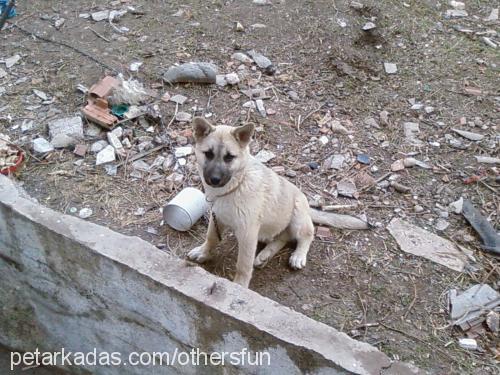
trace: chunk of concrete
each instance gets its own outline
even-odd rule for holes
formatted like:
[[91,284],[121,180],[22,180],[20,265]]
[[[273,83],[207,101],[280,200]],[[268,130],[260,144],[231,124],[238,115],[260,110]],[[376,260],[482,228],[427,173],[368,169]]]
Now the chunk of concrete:
[[466,255],[455,246],[452,242],[398,218],[394,218],[390,223],[387,228],[396,241],[399,245],[402,251],[425,258],[439,264],[456,271],[462,272],[468,263],[468,259]]

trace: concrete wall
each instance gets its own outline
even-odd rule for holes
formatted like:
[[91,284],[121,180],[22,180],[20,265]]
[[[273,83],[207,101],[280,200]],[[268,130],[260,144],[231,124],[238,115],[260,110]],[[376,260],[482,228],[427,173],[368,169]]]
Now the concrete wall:
[[404,364],[391,362],[388,357],[370,345],[356,341],[330,327],[312,320],[258,294],[210,274],[179,259],[173,258],[139,238],[125,236],[98,225],[58,213],[39,205],[28,197],[7,178],[0,175],[0,344],[17,350],[32,351],[37,347],[42,351],[60,350],[88,352],[94,351],[121,352],[125,356],[132,352],[172,352],[176,349],[188,351],[196,347],[203,351],[239,351],[244,347],[254,351],[269,351],[272,365],[256,368],[251,366],[199,367],[190,366],[156,367],[72,367],[68,369],[75,373],[118,374],[340,374],[348,373],[365,374],[391,373],[397,367],[399,374],[417,372]]

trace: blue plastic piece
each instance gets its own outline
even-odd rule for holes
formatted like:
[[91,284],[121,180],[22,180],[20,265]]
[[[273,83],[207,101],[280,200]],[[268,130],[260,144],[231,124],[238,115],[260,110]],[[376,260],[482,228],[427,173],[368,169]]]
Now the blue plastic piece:
[[[0,14],[3,14],[4,11],[7,7],[9,1],[7,0],[0,0]],[[7,16],[7,18],[11,18],[17,15],[15,8],[15,6],[14,5]]]

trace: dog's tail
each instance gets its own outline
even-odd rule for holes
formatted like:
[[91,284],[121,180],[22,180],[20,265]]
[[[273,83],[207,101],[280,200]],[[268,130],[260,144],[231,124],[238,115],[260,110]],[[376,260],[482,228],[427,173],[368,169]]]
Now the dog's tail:
[[370,225],[366,222],[358,218],[352,216],[327,212],[322,211],[310,208],[310,213],[312,220],[314,223],[333,227],[341,229],[360,230],[369,229]]

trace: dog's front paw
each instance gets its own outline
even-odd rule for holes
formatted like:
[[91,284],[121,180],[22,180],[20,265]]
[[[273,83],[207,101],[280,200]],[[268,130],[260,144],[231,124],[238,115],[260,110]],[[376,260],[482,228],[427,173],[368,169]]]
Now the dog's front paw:
[[203,263],[210,259],[210,255],[203,245],[201,245],[191,250],[187,255],[188,258],[193,261],[199,263]]
[[294,253],[290,256],[289,263],[292,269],[301,269],[305,267],[306,265],[307,258],[307,254],[296,254]]

